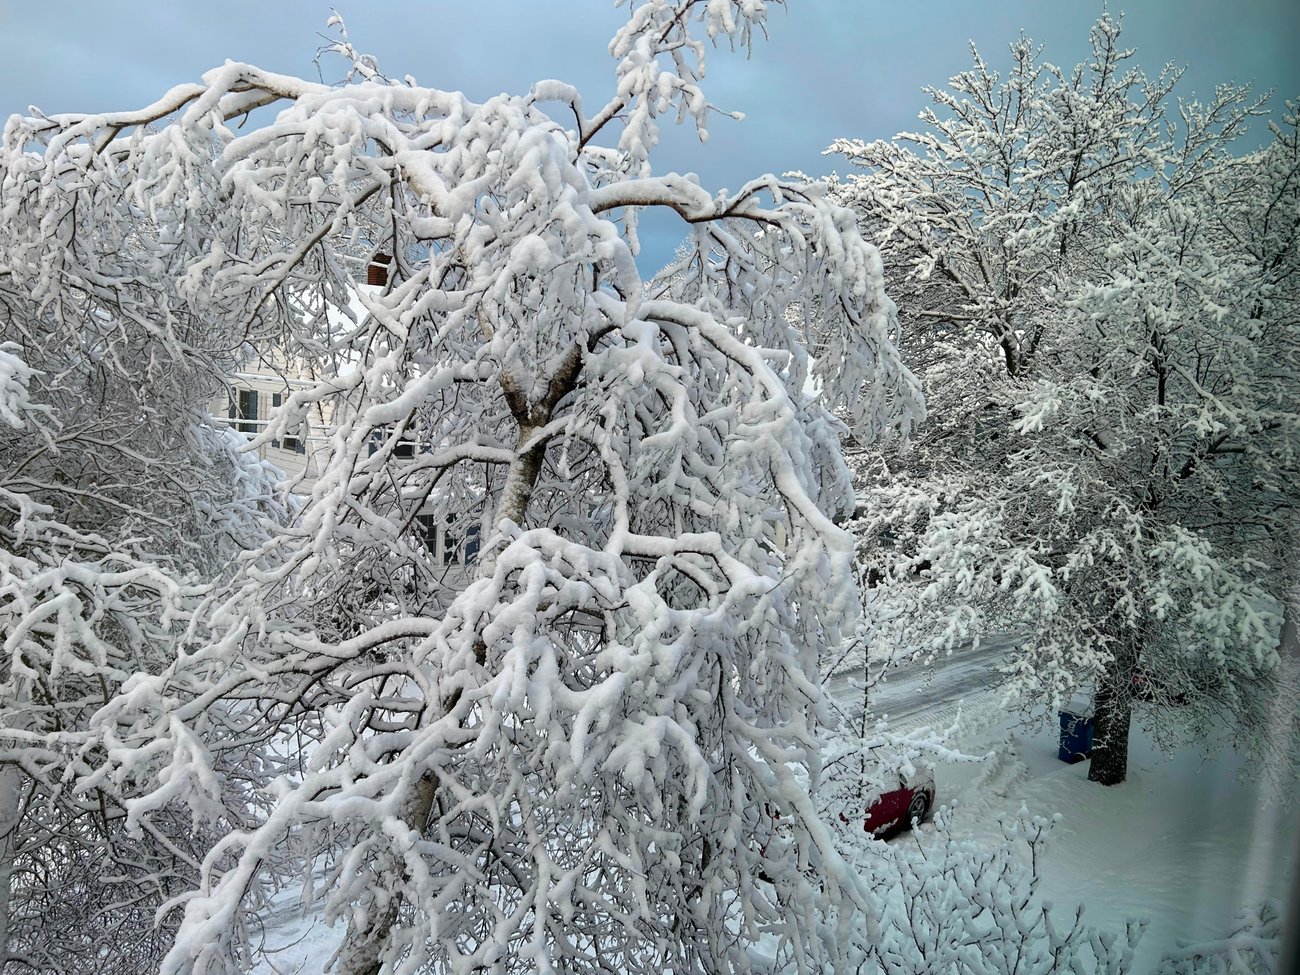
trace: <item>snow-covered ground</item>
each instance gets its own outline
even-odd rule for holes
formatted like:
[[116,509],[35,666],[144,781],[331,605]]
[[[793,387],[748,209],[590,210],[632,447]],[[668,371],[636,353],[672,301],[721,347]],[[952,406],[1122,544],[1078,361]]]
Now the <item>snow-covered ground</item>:
[[[956,748],[968,754],[989,755],[985,763],[941,765],[936,771],[938,805],[951,807],[947,817],[954,835],[1000,841],[999,820],[1013,817],[1023,804],[1032,815],[1060,816],[1042,864],[1041,895],[1064,915],[1082,903],[1087,925],[1121,934],[1129,918],[1144,918],[1149,922],[1132,967],[1133,975],[1154,972],[1164,954],[1184,941],[1207,941],[1225,936],[1239,911],[1266,898],[1286,903],[1300,848],[1296,809],[1281,801],[1233,748],[1222,747],[1209,757],[1192,748],[1174,755],[1158,752],[1141,729],[1141,711],[1136,712],[1130,743],[1130,768],[1127,782],[1109,789],[1086,781],[1088,764],[1066,765],[1057,758],[1059,723],[1056,711],[1038,713],[1029,719],[1007,712],[996,667],[1015,640],[1001,637],[978,650],[967,647],[930,666],[912,662],[899,668],[870,694],[873,713],[889,716],[892,730],[950,726],[960,713]],[[861,703],[850,673],[831,677],[827,687],[846,708]]]
[[[872,706],[890,714],[893,726],[950,725],[960,709],[958,748],[967,753],[989,755],[983,763],[942,765],[936,771],[938,798],[955,835],[999,842],[999,819],[1013,817],[1022,805],[1038,816],[1060,815],[1041,865],[1041,895],[1064,917],[1082,903],[1087,925],[1120,934],[1131,917],[1149,921],[1130,973],[1140,975],[1154,972],[1165,953],[1184,941],[1207,941],[1224,937],[1238,911],[1265,898],[1285,902],[1297,854],[1296,817],[1228,747],[1208,758],[1191,749],[1170,757],[1156,752],[1135,721],[1131,739],[1129,780],[1109,789],[1086,781],[1087,764],[1067,765],[1057,759],[1058,722],[1054,711],[1026,721],[1003,708],[995,663],[1012,643],[1004,639],[980,651],[959,651],[936,667],[908,665],[872,691]],[[268,920],[268,941],[277,947],[294,945],[276,958],[277,969],[263,964],[258,973],[321,971],[341,934],[318,920],[296,919],[291,897],[286,897],[282,912]],[[847,675],[831,679],[831,689],[850,707],[857,693]]]
[[1042,869],[1041,896],[1065,914],[1084,904],[1086,924],[1121,934],[1128,918],[1146,918],[1149,923],[1134,961],[1133,975],[1152,973],[1165,953],[1182,941],[1205,941],[1225,937],[1237,912],[1267,897],[1285,903],[1297,854],[1296,814],[1246,768],[1239,754],[1228,747],[1208,758],[1190,749],[1171,756],[1158,753],[1135,724],[1131,739],[1129,779],[1109,789],[1086,781],[1087,764],[1067,765],[1057,759],[1058,724],[1054,712],[1024,726],[1010,718],[988,726],[997,716],[986,705],[968,715],[973,731],[959,743],[965,751],[992,754],[985,764],[941,766],[936,773],[940,804],[953,806],[950,818],[954,834],[998,840],[998,819],[1011,816],[1024,804],[1032,814],[1061,817],[1051,836]]

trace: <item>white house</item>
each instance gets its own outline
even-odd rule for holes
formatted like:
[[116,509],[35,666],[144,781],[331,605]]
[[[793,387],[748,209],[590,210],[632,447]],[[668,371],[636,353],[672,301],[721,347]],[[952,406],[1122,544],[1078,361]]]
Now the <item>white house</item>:
[[[219,395],[209,406],[214,423],[229,425],[251,439],[268,427],[272,416],[294,390],[314,385],[302,365],[276,350],[260,350],[256,360],[236,374],[224,398]],[[309,495],[329,456],[332,417],[328,408],[318,404],[298,434],[275,439],[256,447],[258,456],[283,472],[294,494]],[[470,565],[478,558],[480,525],[455,526],[438,524],[438,516],[431,512],[417,515],[413,528],[437,561],[449,567]],[[387,258],[380,254],[368,270],[367,284],[357,288],[381,286],[385,283]],[[414,443],[402,443],[393,451],[393,460],[414,457],[420,447]]]

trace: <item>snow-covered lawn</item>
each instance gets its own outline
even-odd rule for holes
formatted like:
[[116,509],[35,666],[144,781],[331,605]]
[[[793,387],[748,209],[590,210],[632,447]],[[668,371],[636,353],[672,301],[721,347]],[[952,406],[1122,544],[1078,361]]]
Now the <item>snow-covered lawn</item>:
[[994,755],[986,764],[974,766],[941,766],[937,772],[940,805],[950,805],[953,833],[992,841],[1000,838],[998,818],[1013,815],[1023,802],[1032,814],[1062,816],[1051,836],[1042,870],[1042,896],[1064,914],[1083,903],[1087,925],[1122,933],[1127,918],[1144,917],[1150,921],[1131,969],[1134,975],[1155,971],[1161,957],[1181,941],[1205,941],[1225,937],[1237,912],[1268,897],[1284,903],[1296,862],[1297,835],[1295,810],[1282,804],[1231,748],[1207,758],[1191,749],[1170,757],[1157,753],[1135,724],[1131,739],[1129,780],[1108,789],[1086,781],[1087,763],[1069,766],[1056,759],[1058,725],[1054,711],[1025,728],[1006,721],[974,733],[962,743],[964,750]]

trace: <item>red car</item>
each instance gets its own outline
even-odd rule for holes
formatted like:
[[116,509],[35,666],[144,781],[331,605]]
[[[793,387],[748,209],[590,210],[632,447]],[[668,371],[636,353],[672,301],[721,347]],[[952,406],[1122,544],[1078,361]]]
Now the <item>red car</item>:
[[[864,830],[881,839],[890,838],[912,828],[913,824],[925,821],[932,810],[936,792],[932,774],[925,770],[917,770],[909,782],[900,776],[898,788],[884,793],[868,807],[864,823]],[[774,808],[769,805],[764,808],[773,825],[780,824],[780,816]],[[759,875],[761,879],[771,882],[766,872],[760,868]],[[851,821],[849,815],[840,812],[841,821],[847,823]],[[759,848],[760,854],[766,854],[766,845]]]
[[1134,669],[1131,680],[1131,692],[1133,697],[1144,702],[1149,703],[1185,706],[1190,702],[1185,691],[1171,691],[1165,683],[1139,667]]
[[[918,770],[909,782],[900,777],[898,788],[884,793],[867,808],[863,829],[879,838],[889,838],[911,828],[914,823],[925,821],[931,812],[936,794],[933,777],[928,771]],[[841,819],[847,823],[850,816],[841,812]]]

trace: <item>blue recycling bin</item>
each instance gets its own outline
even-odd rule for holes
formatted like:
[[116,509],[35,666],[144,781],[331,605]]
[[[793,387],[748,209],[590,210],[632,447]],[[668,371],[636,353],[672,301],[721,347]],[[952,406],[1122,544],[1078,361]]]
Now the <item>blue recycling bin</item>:
[[1063,709],[1059,712],[1060,722],[1060,744],[1058,756],[1061,761],[1073,764],[1089,757],[1093,743],[1094,730],[1093,715],[1089,708],[1073,705],[1068,709]]

